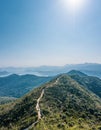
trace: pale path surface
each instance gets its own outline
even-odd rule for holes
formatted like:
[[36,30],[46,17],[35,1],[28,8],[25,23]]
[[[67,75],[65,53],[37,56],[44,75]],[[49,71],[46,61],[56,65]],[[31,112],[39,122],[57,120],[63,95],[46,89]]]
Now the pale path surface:
[[38,118],[36,122],[35,122],[27,128],[23,130],[28,130],[32,128],[34,125],[38,123],[42,116],[41,114],[40,105],[39,106],[40,101],[44,94],[44,89],[43,89],[40,96],[37,100],[36,109],[38,114]]
[[40,96],[37,101],[36,109],[38,114],[38,120],[42,119],[41,118],[41,115],[39,103],[44,94],[44,89],[43,89]]
[[[37,100],[36,108],[38,116],[38,118],[36,122],[35,122],[27,128],[23,130],[28,130],[32,128],[34,126],[36,125],[34,124],[37,124],[41,118],[42,117],[41,112],[40,105],[40,101],[42,98],[44,94],[44,89],[43,89],[40,96]],[[50,85],[45,88],[51,87],[52,87],[52,86],[57,84],[59,80],[59,78],[57,78],[55,82],[51,85]]]
[[57,84],[59,80],[59,78],[57,78],[55,82],[52,84],[46,87],[46,88],[51,87],[52,87],[52,86]]

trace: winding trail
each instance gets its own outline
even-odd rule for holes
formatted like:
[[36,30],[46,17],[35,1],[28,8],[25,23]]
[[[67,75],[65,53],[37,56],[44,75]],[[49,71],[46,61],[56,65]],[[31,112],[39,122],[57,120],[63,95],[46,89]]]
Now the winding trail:
[[[46,90],[43,89],[40,96],[37,100],[36,109],[38,116],[38,117],[37,121],[32,124],[28,127],[22,130],[28,130],[35,126],[40,120],[42,118],[40,106],[40,101],[44,95],[44,91]],[[52,84],[46,87],[46,88],[51,87],[52,87],[52,86],[57,84],[59,80],[59,78],[57,78],[55,82]]]
[[39,105],[41,98],[42,100],[42,98],[44,94],[44,89],[43,89],[40,96],[37,100],[36,108],[38,116],[38,118],[36,122],[35,122],[27,128],[23,129],[25,130],[29,130],[30,129],[38,123],[42,116],[41,114],[40,103]]
[[44,89],[43,89],[40,96],[37,100],[36,108],[38,115],[38,120],[40,120],[42,115],[41,116],[40,105],[39,104],[42,97],[43,97],[44,93]]

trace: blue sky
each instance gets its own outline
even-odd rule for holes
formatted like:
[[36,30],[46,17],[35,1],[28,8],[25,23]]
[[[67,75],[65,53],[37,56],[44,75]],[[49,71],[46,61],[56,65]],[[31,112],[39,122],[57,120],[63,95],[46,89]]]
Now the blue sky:
[[101,63],[101,9],[100,4],[101,6],[101,0],[89,0],[91,4],[86,5],[85,9],[81,10],[81,11],[74,15],[67,11],[69,10],[65,8],[60,4],[59,5],[59,0],[0,0],[0,66],[29,66],[52,65],[59,65],[57,66],[68,64],[74,64],[88,62],[95,63]]

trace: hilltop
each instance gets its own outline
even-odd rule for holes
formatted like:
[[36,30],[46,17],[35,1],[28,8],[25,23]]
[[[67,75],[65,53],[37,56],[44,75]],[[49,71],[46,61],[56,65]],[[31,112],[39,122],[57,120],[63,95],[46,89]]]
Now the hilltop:
[[67,74],[71,76],[73,75],[77,75],[83,77],[87,76],[87,75],[79,71],[75,70],[72,70],[67,73]]

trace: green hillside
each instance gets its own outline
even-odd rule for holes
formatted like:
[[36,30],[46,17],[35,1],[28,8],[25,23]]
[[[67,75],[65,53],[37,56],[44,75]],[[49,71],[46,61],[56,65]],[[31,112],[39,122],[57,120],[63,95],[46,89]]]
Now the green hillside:
[[[91,92],[79,84],[74,80],[68,76],[66,75],[63,75],[59,76],[55,79],[38,88],[34,89],[33,91],[22,98],[18,100],[14,103],[0,106],[0,130],[24,130],[24,129],[29,127],[30,125],[31,130],[100,130],[101,128],[101,102],[100,98],[99,98]],[[41,120],[38,120],[38,112],[36,109],[36,105],[40,96],[41,95],[42,96],[39,103],[42,117]],[[37,121],[39,122],[35,123],[31,129],[31,124],[32,124]],[[44,92],[43,97],[41,94],[44,89]]]
[[[72,78],[80,84],[84,86],[86,88],[90,90],[100,97],[101,99],[101,79],[100,79],[96,77],[88,76],[82,73],[82,76],[80,73],[82,72],[78,72],[78,70],[76,74],[76,72],[72,72],[72,74],[68,73],[71,77]],[[86,76],[83,76],[84,75]]]
[[52,79],[52,77],[40,77],[33,75],[23,75],[21,76],[14,74],[6,77],[0,77],[0,97],[5,97],[3,96],[10,97],[14,97],[18,98],[29,92],[29,91],[38,86],[39,86]]

